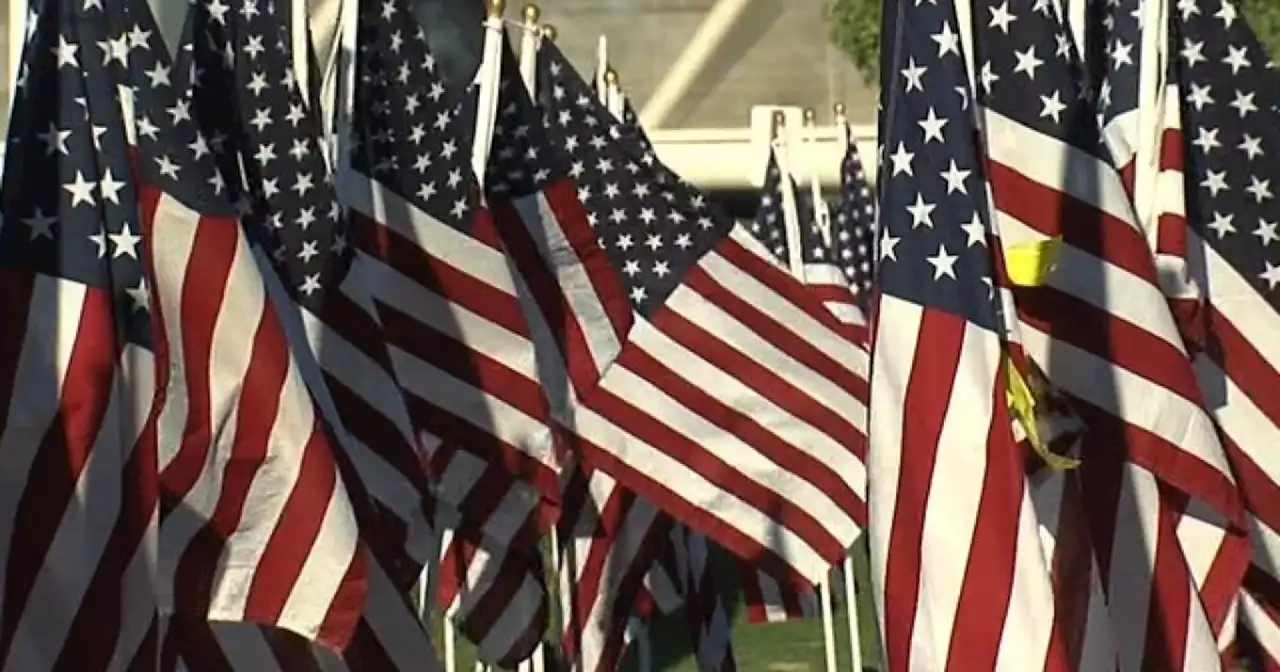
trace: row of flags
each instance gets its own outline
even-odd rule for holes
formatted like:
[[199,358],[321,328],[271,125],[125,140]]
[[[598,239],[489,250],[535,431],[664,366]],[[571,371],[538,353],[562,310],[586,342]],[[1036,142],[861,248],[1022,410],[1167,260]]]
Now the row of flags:
[[756,220],[738,223],[660,162],[630,109],[610,111],[548,38],[538,40],[533,77],[523,77],[497,23],[474,83],[446,82],[409,0],[361,0],[344,29],[342,110],[327,120],[315,85],[297,81],[287,8],[257,0],[197,0],[172,55],[143,0],[33,1],[0,189],[0,298],[12,319],[0,346],[0,667],[18,669],[409,669],[434,664],[433,644],[409,596],[424,590],[489,662],[509,667],[535,653],[558,610],[563,657],[572,669],[616,669],[639,622],[683,610],[702,670],[736,668],[713,547],[736,559],[751,621],[812,615],[815,589],[865,530],[887,669],[1220,670],[1246,644],[1280,670],[1274,459],[1277,320],[1273,151],[1276,80],[1262,47],[1229,0],[886,0],[883,13],[878,172],[874,194],[851,141],[835,207],[790,184],[783,153],[772,155]]

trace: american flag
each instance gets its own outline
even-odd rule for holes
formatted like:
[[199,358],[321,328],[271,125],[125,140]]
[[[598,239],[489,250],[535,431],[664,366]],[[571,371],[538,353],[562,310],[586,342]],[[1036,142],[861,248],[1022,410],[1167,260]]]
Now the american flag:
[[[363,552],[351,506],[334,455],[249,245],[219,191],[224,182],[191,118],[191,100],[170,81],[173,69],[146,4],[44,3],[29,60],[32,111],[61,110],[43,161],[25,160],[23,175],[43,163],[51,187],[66,179],[69,205],[26,201],[42,192],[28,184],[6,183],[5,214],[31,211],[50,234],[52,261],[98,272],[103,283],[131,282],[129,316],[151,332],[110,328],[105,334],[72,327],[60,343],[66,350],[58,384],[43,383],[57,409],[60,388],[82,394],[59,418],[79,418],[64,476],[34,474],[42,461],[15,464],[4,473],[39,478],[46,515],[59,496],[76,501],[48,485],[60,481],[69,486],[113,463],[125,470],[133,446],[92,445],[100,429],[116,437],[133,436],[127,418],[111,420],[112,367],[99,367],[93,377],[76,383],[79,335],[107,348],[108,360],[136,357],[137,346],[155,354],[154,398],[148,392],[151,434],[138,448],[160,474],[159,541],[141,541],[156,502],[135,508],[132,522],[108,482],[79,484],[80,491],[108,497],[94,504],[85,501],[43,524],[11,518],[51,536],[18,541],[12,548],[45,549],[75,562],[29,566],[36,553],[6,567],[7,581],[26,588],[6,593],[10,642],[23,642],[37,612],[48,609],[36,648],[27,645],[25,654],[48,657],[38,667],[51,667],[61,636],[75,642],[74,663],[128,661],[154,622],[154,614],[106,612],[105,619],[64,611],[67,595],[123,601],[119,580],[152,568],[152,592],[133,586],[129,598],[150,592],[158,597],[160,612],[178,620],[242,620],[277,625],[336,649],[347,645],[357,624],[365,593]],[[54,320],[72,316],[78,325],[110,325],[111,304],[79,282],[80,309],[52,311]],[[71,569],[56,579],[58,600],[40,592],[58,565]],[[129,566],[137,556],[156,558],[161,560],[156,568]],[[50,275],[28,275],[27,296]],[[12,348],[19,375],[31,356]],[[127,257],[135,261],[134,276],[116,274]],[[36,414],[9,427],[35,431]],[[28,502],[14,512],[26,518],[39,509]],[[61,302],[69,295],[56,286],[46,298]],[[106,517],[84,528],[87,513]],[[79,545],[77,551],[58,551],[68,541]],[[209,464],[234,464],[238,469],[207,468]],[[24,603],[41,607],[24,615]]]
[[1191,271],[1205,292],[1205,348],[1195,354],[1196,373],[1221,429],[1249,512],[1254,564],[1246,576],[1239,617],[1261,645],[1272,667],[1280,665],[1280,586],[1276,567],[1280,514],[1273,438],[1280,428],[1280,412],[1270,391],[1280,384],[1275,334],[1280,332],[1280,306],[1274,292],[1280,281],[1280,258],[1273,249],[1280,209],[1272,193],[1280,141],[1276,112],[1279,81],[1263,47],[1233,3],[1211,0],[1204,2],[1181,1],[1172,13],[1172,44],[1185,140],[1187,213]]
[[1006,398],[1008,318],[999,299],[999,242],[990,222],[964,56],[958,45],[954,5],[947,3],[898,2],[885,8],[900,29],[884,50],[893,54],[891,87],[881,94],[885,147],[890,148],[881,185],[880,284],[871,388],[868,464],[872,578],[885,648],[885,664],[891,669],[1072,669],[1054,627],[1054,599],[1048,564],[1042,553],[1021,450],[1013,434]]
[[[528,141],[524,159],[501,173],[506,213],[524,226],[512,248],[528,267],[532,290],[549,322],[578,398],[571,424],[587,463],[611,473],[625,486],[739,555],[760,558],[781,573],[817,581],[855,538],[863,510],[861,468],[865,406],[859,402],[867,359],[848,332],[746,232],[708,207],[705,197],[655,165],[654,157],[631,143],[552,43],[540,50],[540,81],[546,82],[545,124],[514,122]],[[537,120],[536,110],[514,110],[510,118]]]
[[871,302],[871,294],[874,283],[876,215],[876,202],[856,146],[851,135],[851,129],[846,126],[847,145],[841,166],[841,190],[833,225],[839,262],[852,289],[855,298],[865,314]]
[[558,514],[558,453],[533,348],[518,298],[518,284],[488,211],[480,206],[469,159],[475,116],[473,91],[450,95],[437,71],[436,61],[407,2],[393,1],[363,5],[360,12],[352,134],[354,153],[341,173],[342,194],[354,212],[355,242],[373,286],[375,304],[412,417],[431,453],[425,462],[435,479],[437,522],[449,521],[453,530],[440,562],[455,582],[442,584],[436,598],[446,605],[462,598],[458,620],[485,660],[508,663],[528,656],[546,625],[547,612],[536,540]]
[[783,202],[783,178],[776,154],[771,152],[766,171],[766,177],[755,219],[750,226],[751,233],[771,251],[776,260],[784,265],[788,264],[791,246],[796,245],[801,248],[799,257],[802,264],[796,275],[841,322],[858,327],[866,326],[866,317],[853,296],[851,283],[842,266],[837,247],[842,242],[839,238],[827,240],[831,232],[824,233],[816,215],[815,206],[822,207],[808,194],[802,194],[789,176],[785,179],[791,182],[789,190],[795,202],[799,239],[795,241],[789,240],[786,231]]
[[[225,175],[235,176],[225,186],[241,205],[241,221],[253,242],[271,257],[279,306],[297,306],[292,337],[314,357],[309,385],[322,399],[326,418],[338,430],[344,466],[357,493],[357,512],[362,535],[373,551],[370,581],[379,588],[366,599],[366,614],[347,660],[410,656],[431,648],[425,632],[405,634],[416,621],[404,596],[427,558],[430,531],[421,510],[427,481],[415,453],[413,431],[381,337],[368,286],[349,244],[349,223],[336,197],[316,118],[294,80],[286,28],[271,6],[259,9],[252,2],[235,7],[215,1],[195,6],[192,14],[195,109]],[[183,659],[214,657],[220,634],[240,629],[223,627],[211,632],[197,628],[180,643]],[[276,654],[285,639],[266,637]]]
[[[156,379],[169,369],[164,352],[154,348],[141,223],[134,214],[141,197],[125,147],[124,127],[116,100],[115,76],[87,46],[107,35],[107,19],[100,8],[82,11],[78,2],[33,2],[7,144],[3,186],[0,190],[0,299],[10,323],[0,340],[0,408],[4,408],[0,431],[0,667],[52,669],[150,664],[157,654],[154,587],[158,490],[154,408],[164,402]],[[149,35],[140,31],[123,46],[149,47]]]
[[[1007,244],[1061,236],[1062,250],[1045,286],[1016,290],[1023,348],[1043,366],[1049,382],[1067,394],[1088,428],[1080,477],[1100,579],[1105,591],[1121,664],[1178,668],[1217,664],[1216,646],[1209,616],[1195,596],[1193,572],[1179,546],[1178,524],[1186,505],[1211,509],[1238,525],[1242,512],[1231,469],[1201,397],[1181,338],[1159,285],[1151,251],[1128,193],[1106,147],[1094,103],[1083,94],[1083,78],[1073,39],[1050,3],[986,1],[977,9],[988,18],[974,37],[990,181],[1001,232]],[[1134,576],[1157,577],[1136,583]]]
[[[1193,351],[1203,343],[1203,310],[1197,281],[1189,274],[1184,180],[1185,154],[1181,122],[1180,88],[1172,74],[1173,60],[1163,58],[1171,39],[1169,8],[1163,8],[1151,19],[1150,7],[1133,0],[1118,0],[1098,9],[1096,34],[1085,42],[1101,45],[1096,54],[1103,62],[1094,69],[1102,73],[1095,103],[1105,142],[1118,167],[1154,256],[1157,282],[1167,299],[1184,342]],[[1160,543],[1175,543],[1181,549],[1221,648],[1233,642],[1236,592],[1249,550],[1243,529],[1177,506],[1178,497],[1161,496],[1159,516],[1176,526],[1176,535],[1162,534]],[[1143,523],[1131,515],[1116,522],[1131,529],[1115,531],[1116,546],[1110,551],[1113,557],[1141,555],[1141,548],[1123,549],[1126,541],[1142,538],[1132,532]],[[1175,593],[1169,607],[1182,612],[1186,595]],[[1125,478],[1150,479],[1130,464],[1121,468],[1131,473]],[[1168,564],[1170,551],[1162,555],[1156,550],[1154,562]],[[1098,487],[1091,480],[1090,470],[1085,470],[1085,488]],[[1113,611],[1125,612],[1120,599],[1113,599]],[[1167,567],[1161,573],[1166,576],[1178,571]],[[1139,516],[1158,515],[1136,509]],[[1137,609],[1148,599],[1143,596]]]

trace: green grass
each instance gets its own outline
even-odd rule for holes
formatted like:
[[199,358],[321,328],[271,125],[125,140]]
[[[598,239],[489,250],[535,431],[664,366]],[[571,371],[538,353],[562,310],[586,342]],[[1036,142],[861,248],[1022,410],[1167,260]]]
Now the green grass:
[[[822,626],[820,619],[806,619],[774,624],[747,624],[745,609],[737,589],[736,564],[718,556],[716,577],[721,577],[726,599],[734,612],[733,641],[737,667],[743,672],[823,672],[825,668]],[[700,672],[692,656],[682,613],[678,613],[656,623],[649,633],[655,672]],[[872,603],[866,593],[859,593],[859,620],[864,669],[878,670],[880,656]],[[837,588],[834,598],[835,617],[834,626],[838,669],[842,672],[850,669],[848,629],[842,590]],[[457,659],[459,672],[471,672],[474,668],[474,648],[459,637]],[[854,561],[859,586],[866,586],[867,569],[865,546],[855,548]],[[438,615],[433,621],[433,636],[442,655],[441,623]],[[633,649],[620,668],[626,672],[638,672]]]

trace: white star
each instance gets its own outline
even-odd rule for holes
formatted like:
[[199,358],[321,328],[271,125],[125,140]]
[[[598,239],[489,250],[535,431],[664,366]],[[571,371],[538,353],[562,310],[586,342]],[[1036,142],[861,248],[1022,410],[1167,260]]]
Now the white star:
[[959,169],[954,159],[951,159],[948,170],[940,174],[947,184],[947,193],[949,194],[957,192],[968,195],[965,181],[972,171]]
[[1224,60],[1232,69],[1232,75],[1237,74],[1240,69],[1246,68],[1251,66],[1251,62],[1247,59],[1247,49],[1244,47],[1237,48],[1228,44],[1228,53]]
[[1243,118],[1251,112],[1258,111],[1254,101],[1255,94],[1252,92],[1245,94],[1237,89],[1235,93],[1235,99],[1229,105],[1238,111],[1240,118]]
[[128,35],[131,48],[136,48],[149,49],[149,40],[151,36],[151,31],[142,30],[139,26],[135,25]]
[[170,76],[170,68],[166,67],[158,61],[151,70],[144,71],[146,75],[149,79],[151,88],[155,88],[161,86],[167,86],[171,85]]
[[1264,272],[1259,274],[1259,278],[1266,281],[1270,290],[1274,290],[1280,282],[1280,265],[1274,265],[1268,261],[1264,260],[1265,269]]
[[967,235],[967,241],[966,245],[970,247],[976,244],[986,246],[986,228],[980,217],[975,213],[971,221],[961,227]]
[[107,246],[106,235],[101,231],[89,235],[88,238],[94,243],[97,248],[97,258],[102,259],[105,255]]
[[125,255],[138,260],[137,245],[142,239],[132,233],[127,222],[122,227],[120,234],[109,234],[109,238],[114,246],[113,258],[117,258]]
[[1217,136],[1219,132],[1217,128],[1207,128],[1201,127],[1197,129],[1197,138],[1191,143],[1200,148],[1201,151],[1206,154],[1212,150],[1221,146]]
[[212,0],[205,6],[213,20],[224,25],[226,13],[231,9],[229,6],[222,4],[221,0]]
[[35,212],[32,216],[21,220],[30,228],[30,241],[40,237],[44,237],[52,240],[54,237],[52,227],[59,221],[54,217],[45,215],[41,209],[37,208]]
[[305,275],[302,285],[298,289],[303,295],[308,296],[321,289],[321,286],[318,273]]
[[1207,60],[1203,54],[1204,42],[1193,42],[1189,39],[1185,39],[1181,55],[1184,61],[1189,67],[1193,67],[1199,63]]
[[914,154],[906,151],[904,143],[900,142],[894,154],[890,155],[890,159],[892,164],[892,176],[896,176],[900,174],[905,174],[909,176],[913,176],[912,165]]
[[120,206],[119,194],[120,190],[127,186],[125,182],[115,180],[110,168],[106,168],[99,183],[99,190],[104,201],[109,201]]
[[1259,219],[1258,227],[1254,230],[1253,234],[1259,237],[1261,245],[1265,247],[1276,240],[1280,240],[1280,234],[1277,234],[1277,222],[1269,222],[1263,219]]
[[1224,29],[1230,28],[1231,25],[1237,17],[1236,9],[1233,3],[1228,0],[1222,0],[1219,11],[1213,15],[1222,21]]
[[989,27],[998,27],[1007,36],[1010,24],[1017,19],[1009,10],[1007,0],[999,6],[990,8],[991,16]]
[[913,216],[912,229],[917,228],[922,225],[930,228],[934,227],[931,218],[931,213],[936,209],[936,205],[924,201],[922,194],[917,193],[917,198],[914,204],[907,206],[907,211]]
[[932,106],[928,109],[927,118],[917,122],[924,132],[924,143],[934,138],[940,142],[945,142],[943,135],[943,129],[948,122],[947,119],[937,117],[934,109]]
[[953,32],[948,22],[944,22],[940,32],[930,37],[938,44],[938,57],[941,58],[949,53],[953,53],[959,56],[959,35]]
[[79,68],[77,54],[79,46],[73,43],[67,42],[65,38],[60,35],[58,46],[53,49],[53,53],[56,55],[58,67],[69,66],[73,68]]
[[141,277],[138,283],[135,287],[127,288],[125,291],[133,302],[135,310],[149,311],[150,305],[150,298],[149,287]]
[[292,188],[292,190],[300,196],[305,195],[314,185],[312,176],[308,173],[299,173]]
[[949,255],[944,245],[939,243],[939,249],[937,254],[932,257],[926,257],[926,259],[934,268],[934,275],[933,280],[939,280],[945,276],[956,280],[955,269],[955,265],[959,256]]
[[1261,138],[1252,136],[1246,133],[1242,135],[1242,140],[1238,148],[1246,153],[1248,159],[1252,160],[1264,154],[1261,144]]
[[1061,114],[1067,107],[1060,99],[1060,93],[1055,90],[1051,96],[1040,96],[1043,107],[1040,113],[1040,118],[1051,118],[1055,124],[1060,123],[1060,118]]
[[128,59],[130,48],[127,35],[122,34],[117,38],[99,42],[98,45],[103,51],[103,66],[109,66],[112,60],[118,61],[122,67],[128,67]]
[[1230,214],[1224,215],[1215,211],[1213,215],[1213,220],[1207,226],[1215,232],[1220,239],[1236,231],[1233,223],[1234,215]]
[[990,61],[986,61],[981,67],[980,78],[983,90],[989,93],[992,91],[992,85],[1000,79],[999,75],[994,74]]
[[923,74],[927,71],[927,68],[917,65],[913,58],[909,58],[908,66],[901,71],[906,81],[906,86],[905,91],[910,93],[913,89],[921,91],[924,90],[921,78]]
[[1133,65],[1132,56],[1131,54],[1133,45],[1125,43],[1117,39],[1113,45],[1112,49],[1109,55],[1112,63],[1113,69],[1118,70],[1123,66],[1128,65]]
[[1251,194],[1259,204],[1263,201],[1273,197],[1269,184],[1270,180],[1259,180],[1256,176],[1250,175],[1250,185],[1245,187],[1245,191]]
[[902,240],[898,237],[890,236],[887,228],[882,235],[879,248],[880,252],[880,259],[890,259],[897,262],[896,253],[896,245]]
[[1221,192],[1229,189],[1226,179],[1226,171],[1219,171],[1207,170],[1205,179],[1199,185],[1210,191],[1210,196],[1215,197]]
[[304,241],[299,251],[296,256],[305,264],[310,262],[311,259],[319,254],[318,247],[318,242],[313,240]]
[[1203,86],[1199,86],[1194,82],[1190,82],[1191,91],[1187,99],[1196,107],[1197,111],[1202,110],[1204,106],[1211,105],[1215,102],[1211,95],[1211,87],[1207,85]]
[[1015,50],[1015,57],[1017,62],[1014,68],[1015,73],[1022,72],[1026,73],[1029,79],[1034,80],[1036,69],[1045,63],[1035,56],[1035,47],[1031,46],[1024,52],[1019,52]]
[[92,206],[96,204],[92,193],[97,183],[86,180],[80,171],[76,171],[75,181],[70,184],[66,184],[62,185],[63,189],[70,193],[72,198],[71,206],[74,207],[82,202]]
[[72,134],[72,131],[58,129],[54,124],[50,123],[48,132],[37,135],[45,144],[47,154],[51,155],[56,152],[65,155],[69,155],[69,149],[66,142]]
[[171,161],[165,154],[155,160],[160,174],[174,180],[178,179],[179,166]]

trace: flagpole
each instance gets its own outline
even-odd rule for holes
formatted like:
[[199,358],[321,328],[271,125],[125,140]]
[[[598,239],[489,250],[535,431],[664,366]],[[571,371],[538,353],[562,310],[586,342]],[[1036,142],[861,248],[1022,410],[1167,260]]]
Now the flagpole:
[[519,58],[520,71],[527,90],[533,99],[537,101],[537,55],[540,45],[541,33],[538,26],[540,18],[540,8],[534,4],[527,4],[523,10],[523,18]]
[[784,231],[788,245],[788,267],[796,278],[804,283],[805,275],[802,252],[802,244],[796,197],[791,176],[790,157],[788,152],[787,131],[784,112],[778,111],[773,116],[773,137],[772,144],[781,174],[782,209],[784,222]]
[[594,74],[596,91],[599,98],[600,103],[607,106],[607,91],[606,72],[609,67],[607,36],[602,34],[598,37],[596,57],[596,66]]

